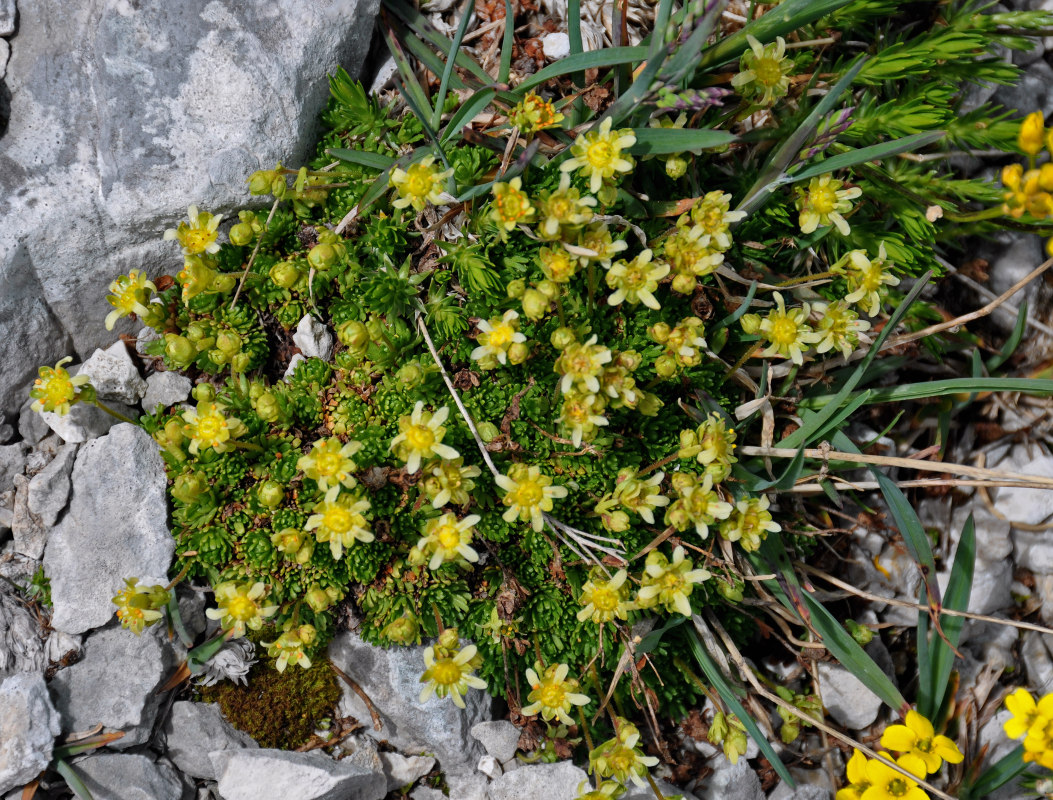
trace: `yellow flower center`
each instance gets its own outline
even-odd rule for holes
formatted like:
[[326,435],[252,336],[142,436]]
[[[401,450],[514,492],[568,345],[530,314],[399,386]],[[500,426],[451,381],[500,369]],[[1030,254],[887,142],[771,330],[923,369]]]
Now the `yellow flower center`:
[[622,279],[623,284],[630,290],[636,290],[644,286],[647,281],[647,272],[645,268],[638,266],[630,266],[627,270]]
[[429,170],[418,165],[414,165],[409,168],[404,186],[407,194],[421,197],[425,197],[430,193],[432,186],[432,177]]
[[511,342],[514,336],[515,332],[514,328],[505,322],[494,327],[488,335],[486,344],[493,348],[498,349],[503,348]]
[[245,595],[238,595],[230,600],[227,605],[227,611],[230,616],[236,620],[243,621],[247,621],[255,617],[257,612],[257,608],[255,602]]
[[539,504],[544,496],[543,487],[533,480],[529,480],[518,485],[513,495],[516,504],[525,507],[533,507]]
[[636,757],[634,751],[623,746],[619,746],[613,750],[608,759],[612,772],[615,776],[628,774],[636,763]]
[[932,739],[919,739],[915,745],[915,749],[919,751],[925,753],[930,753],[932,750]]
[[350,512],[341,506],[335,505],[331,505],[325,510],[322,521],[324,526],[331,531],[339,534],[346,533],[353,526],[353,518]]
[[828,186],[821,186],[810,191],[809,198],[812,207],[815,212],[821,215],[828,214],[835,211],[838,201],[836,190]]
[[216,441],[226,428],[226,420],[218,414],[209,414],[198,418],[197,427],[197,438],[208,441]]
[[123,310],[129,313],[133,312],[138,303],[136,288],[134,285],[128,285],[121,290],[117,295],[118,307]]
[[765,86],[774,86],[778,84],[783,76],[783,72],[779,60],[768,57],[764,57],[757,60],[753,68],[757,81]]
[[454,550],[459,546],[461,538],[460,532],[457,526],[448,523],[440,526],[435,533],[435,537],[443,549],[448,550]]
[[661,584],[664,592],[678,592],[682,587],[684,582],[679,574],[671,571],[664,573],[661,579]]
[[885,791],[892,797],[901,797],[906,795],[909,789],[907,782],[903,779],[898,777],[889,781]]
[[619,599],[616,592],[606,587],[598,587],[594,591],[590,600],[597,610],[604,612],[612,612],[617,609],[619,603]]
[[48,403],[58,405],[72,400],[75,394],[75,390],[70,380],[66,377],[56,375],[45,382],[45,390]]
[[542,705],[552,708],[559,708],[564,705],[566,692],[559,684],[550,684],[541,689],[539,698]]
[[184,236],[184,246],[189,253],[194,254],[204,252],[209,245],[217,239],[217,233],[206,228],[188,230]]
[[495,200],[495,205],[502,218],[509,221],[517,220],[526,213],[529,203],[522,195],[514,190],[511,190],[501,195],[498,195]]
[[772,342],[782,346],[787,346],[792,344],[796,341],[798,332],[798,326],[790,317],[782,317],[773,322],[769,336]]
[[880,263],[873,263],[862,273],[861,283],[861,287],[868,292],[878,291],[882,285],[883,272]]
[[596,169],[602,169],[608,166],[614,157],[614,149],[608,141],[604,140],[599,140],[589,145],[586,152],[586,157],[590,165]]
[[460,682],[462,675],[462,667],[454,662],[453,658],[442,658],[437,659],[432,669],[432,678],[438,685],[445,686],[453,686]]
[[558,219],[565,219],[571,215],[573,209],[569,201],[565,198],[559,198],[550,203],[550,213]]
[[435,435],[431,428],[424,425],[411,425],[406,432],[406,440],[411,449],[422,452],[426,452],[430,450],[435,441]]
[[331,452],[322,452],[315,457],[315,471],[324,476],[332,476],[338,473],[340,470],[343,458],[339,453]]
[[713,206],[700,216],[700,225],[706,233],[711,234],[719,230],[722,226],[724,214],[723,210]]

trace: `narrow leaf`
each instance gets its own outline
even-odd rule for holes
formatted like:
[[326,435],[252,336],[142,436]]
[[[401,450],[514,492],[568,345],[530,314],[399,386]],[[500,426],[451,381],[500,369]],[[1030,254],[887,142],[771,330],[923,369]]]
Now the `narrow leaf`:
[[[383,6],[391,11],[408,25],[410,29],[440,52],[446,54],[452,52],[452,42],[446,37],[439,33],[431,23],[416,9],[412,5],[401,0],[383,0]],[[464,68],[483,84],[488,84],[492,80],[489,74],[469,55],[463,52],[458,52],[455,59],[456,65]],[[434,74],[440,74],[440,70],[433,70]]]
[[665,154],[707,149],[724,146],[736,141],[737,137],[729,132],[711,129],[665,128],[649,128],[632,129],[637,141],[628,151],[634,155]]
[[545,67],[516,86],[516,94],[521,98],[530,90],[544,83],[552,78],[573,72],[596,68],[601,69],[612,67],[620,64],[637,62],[646,58],[647,48],[640,46],[633,47],[615,47],[569,55],[558,61]]
[[[1053,394],[1053,379],[986,377],[945,379],[927,382],[881,387],[870,389],[867,404],[892,403],[913,400],[927,399],[940,396],[984,392],[1017,392],[1033,395]],[[806,398],[800,402],[799,408],[815,410],[823,408],[837,399],[837,395],[823,395],[816,397]]]
[[474,4],[470,4],[465,9],[446,57],[446,62],[442,75],[438,92],[436,96],[431,120],[432,128],[437,130],[441,123],[443,108],[448,90],[451,76],[454,71],[454,65],[469,24],[474,15]]
[[880,160],[900,153],[920,149],[945,137],[944,131],[932,131],[912,135],[891,141],[851,150],[831,157],[810,166],[780,180],[781,184],[793,183],[867,162]]
[[485,89],[478,92],[460,106],[451,116],[440,138],[444,143],[448,141],[460,132],[464,125],[468,124],[491,103],[496,95],[495,91],[491,89]]
[[395,159],[376,153],[353,149],[337,148],[328,148],[326,152],[338,159],[374,169],[384,170],[390,167],[395,163]]
[[[514,48],[514,29],[515,29],[513,8],[510,0],[504,0],[505,12],[500,63],[498,77],[498,81],[503,84],[507,84],[510,78],[512,53]],[[573,37],[570,51],[573,52]]]
[[93,800],[93,796],[77,772],[64,760],[60,758],[54,762],[54,768],[62,777],[68,786],[80,800]]
[[982,773],[974,783],[963,786],[960,797],[964,800],[982,800],[1026,771],[1029,763],[1023,761],[1023,745],[1017,745],[1015,748]]
[[1018,312],[1013,331],[997,355],[987,360],[987,369],[992,372],[996,370],[1010,358],[1020,343],[1026,329],[1028,314],[1028,305],[1026,299],[1021,302]]

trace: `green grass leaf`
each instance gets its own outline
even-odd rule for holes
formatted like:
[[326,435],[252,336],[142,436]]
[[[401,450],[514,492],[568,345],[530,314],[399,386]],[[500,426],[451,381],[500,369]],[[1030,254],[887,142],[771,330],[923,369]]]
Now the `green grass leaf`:
[[1020,343],[1027,326],[1028,308],[1027,299],[1021,302],[1013,330],[998,354],[989,358],[986,365],[988,370],[992,372],[996,370],[1010,358]]
[[445,143],[458,134],[465,124],[467,124],[490,104],[496,95],[496,91],[492,89],[485,89],[478,92],[460,106],[452,115],[440,136],[440,140]]
[[666,128],[633,128],[637,141],[628,151],[634,155],[665,154],[714,148],[724,146],[738,140],[735,135],[725,131],[710,129]]
[[65,760],[60,758],[55,760],[54,765],[55,770],[62,776],[68,786],[80,800],[93,800],[93,796],[78,773]]
[[[411,30],[443,54],[452,53],[452,41],[438,32],[432,24],[412,5],[401,0],[383,0],[383,6],[404,21]],[[469,72],[483,85],[491,83],[492,77],[469,55],[459,51],[455,58],[455,64]],[[441,70],[436,70],[429,66],[435,74],[441,74]],[[413,37],[402,37],[405,42]]]
[[589,69],[604,69],[627,63],[642,61],[647,56],[647,48],[640,46],[634,47],[615,47],[569,55],[558,61],[545,67],[519,84],[516,88],[515,94],[521,99],[527,92],[553,78],[570,73],[583,71]]
[[338,148],[330,148],[325,151],[337,159],[379,170],[386,170],[396,163],[395,159],[376,153],[352,149]]
[[449,51],[447,51],[446,62],[441,78],[439,90],[435,98],[431,123],[432,128],[437,130],[441,123],[443,108],[456,61],[456,56],[460,51],[461,44],[467,31],[468,25],[474,15],[474,6],[469,6],[464,10]]
[[941,131],[931,131],[912,135],[891,141],[851,150],[831,157],[803,169],[779,180],[777,184],[787,184],[805,180],[817,176],[871,161],[877,161],[900,153],[917,150],[942,139],[946,135]]
[[1019,745],[986,770],[973,783],[965,783],[960,791],[960,800],[982,800],[998,789],[1024,773],[1030,764],[1023,761],[1023,745]]
[[[1053,379],[984,377],[946,379],[928,382],[873,388],[868,390],[869,394],[867,401],[868,404],[910,401],[966,393],[1007,391],[1038,395],[1053,394]],[[804,399],[798,406],[803,409],[816,410],[824,408],[837,400],[838,395],[823,395]]]

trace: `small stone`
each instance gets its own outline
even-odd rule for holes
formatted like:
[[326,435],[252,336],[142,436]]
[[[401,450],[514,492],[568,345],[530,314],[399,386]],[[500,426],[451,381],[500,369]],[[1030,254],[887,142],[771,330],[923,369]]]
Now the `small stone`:
[[699,800],[765,800],[765,796],[758,777],[746,758],[740,758],[735,765],[727,762],[704,780],[702,790],[698,795]]
[[65,508],[69,497],[70,487],[70,478],[78,445],[68,444],[59,448],[53,460],[30,481],[28,489],[28,506],[30,511],[39,517],[45,528],[54,525],[59,515]]
[[82,660],[59,671],[52,680],[51,687],[56,707],[61,712],[63,730],[67,733],[89,729],[100,723],[108,730],[122,730],[126,735],[109,746],[122,749],[145,743],[149,738],[162,697],[157,691],[167,678],[174,661],[169,650],[152,631],[138,635],[119,627],[109,627],[94,634],[85,640]]
[[102,400],[117,401],[133,407],[138,404],[146,390],[146,384],[140,375],[123,341],[119,340],[105,350],[98,349],[82,364],[78,374],[89,374],[93,386]]
[[393,752],[380,754],[380,759],[387,782],[387,792],[394,792],[412,784],[433,770],[436,762],[434,758],[419,756],[408,757]]
[[386,795],[386,781],[383,774],[369,772],[357,766],[336,761],[318,752],[298,753],[267,749],[253,750],[221,750],[211,755],[218,780],[218,792],[224,800],[331,800],[379,800]]
[[[69,413],[62,415],[50,412],[44,412],[39,415],[48,427],[67,443],[82,443],[103,436],[120,421],[94,405],[82,402],[71,406]],[[114,410],[126,416],[135,415],[131,409],[119,403],[113,402],[107,404]]]
[[0,493],[10,490],[14,485],[14,476],[23,474],[26,467],[27,455],[29,448],[25,443],[16,443],[16,444],[0,446]]
[[4,589],[0,587],[0,678],[19,672],[42,672],[45,665],[44,644],[40,637],[41,628],[36,617],[15,596]]
[[[1043,489],[1034,489],[1014,487],[1003,487],[998,489],[994,504],[997,511],[1011,522],[1019,522],[1036,525],[1047,521],[1053,513],[1053,493]],[[1046,478],[1053,477],[1053,457],[1036,447],[1030,448],[1021,444],[1011,451],[1008,458],[998,464],[998,469]]]
[[70,634],[55,630],[51,630],[45,645],[45,656],[48,662],[60,662],[72,655],[79,655],[82,648],[82,636]]
[[292,357],[283,375],[283,380],[289,381],[293,375],[299,363],[305,360],[304,356],[299,353],[295,353]]
[[189,397],[193,384],[188,378],[176,372],[168,371],[153,373],[146,378],[146,389],[142,399],[142,407],[148,413],[153,413],[158,405],[167,408],[184,401]]
[[882,704],[880,699],[849,671],[841,666],[822,662],[817,665],[822,701],[831,716],[840,724],[852,730],[863,730],[875,721]]
[[11,529],[13,534],[15,552],[37,560],[43,555],[47,539],[47,533],[40,519],[32,513],[29,507],[29,494],[30,480],[19,474],[15,479],[15,499],[12,515]]
[[447,796],[443,794],[440,790],[429,787],[421,787],[414,788],[410,795],[411,800],[447,800]]
[[15,0],[0,0],[0,37],[11,37],[15,32],[16,28],[17,12]]
[[363,734],[344,739],[339,748],[344,754],[339,756],[339,760],[354,764],[371,772],[386,772],[384,763],[376,742],[369,735]]
[[[449,796],[461,800],[501,800],[494,795],[487,793],[489,783],[486,777],[474,771],[464,771],[460,767],[456,772],[446,772],[446,783],[449,790]],[[523,800],[528,800],[527,795],[516,795]],[[556,798],[551,798],[547,800],[556,800]]]
[[471,736],[482,744],[488,754],[496,758],[499,762],[504,763],[514,758],[521,733],[520,729],[510,722],[505,720],[487,721],[478,723],[471,728]]
[[832,795],[829,789],[823,786],[803,783],[798,783],[797,788],[792,790],[784,781],[780,781],[768,796],[767,800],[831,800]]
[[570,41],[567,33],[559,32],[554,32],[546,35],[541,39],[542,46],[545,57],[551,61],[555,61],[567,57],[570,53]]
[[[637,786],[630,781],[626,787],[627,791],[618,800],[654,800],[655,795],[649,784],[643,787]],[[669,798],[679,795],[685,800],[697,800],[696,796],[661,779],[656,779],[657,784],[664,797]],[[737,800],[734,798],[723,798],[723,800]]]
[[536,764],[523,766],[513,772],[498,778],[490,787],[490,800],[573,800],[577,795],[577,787],[589,777],[584,771],[568,760],[551,764]]
[[162,338],[161,334],[149,327],[143,327],[138,333],[136,337],[136,352],[142,355],[147,355],[146,347],[149,343],[158,340]]
[[492,755],[486,755],[482,757],[477,765],[477,770],[484,775],[492,780],[499,778],[503,773],[501,765]]
[[84,781],[94,800],[180,800],[184,791],[184,784],[175,770],[166,764],[157,764],[145,755],[133,754],[113,754],[103,753],[75,761],[74,768]]
[[292,338],[295,345],[301,352],[305,358],[320,358],[326,361],[330,360],[333,350],[333,336],[325,324],[315,320],[309,313],[301,319]]
[[5,792],[24,785],[35,778],[50,762],[55,738],[60,734],[60,718],[52,704],[43,675],[38,673],[19,673],[4,679],[0,684],[0,792]]
[[31,406],[34,400],[28,397],[20,408],[18,423],[18,431],[25,444],[32,446],[36,444],[48,434],[50,430],[47,424],[43,419],[41,414],[33,410]]
[[1051,639],[1040,633],[1033,631],[1027,631],[1023,634],[1020,652],[1024,664],[1028,685],[1032,687],[1041,695],[1053,689],[1053,658],[1050,651]]
[[217,777],[209,754],[217,751],[240,749],[255,749],[259,746],[250,736],[236,729],[224,719],[218,705],[185,701],[176,701],[164,726],[166,746],[165,753],[182,772],[194,778],[212,780]]

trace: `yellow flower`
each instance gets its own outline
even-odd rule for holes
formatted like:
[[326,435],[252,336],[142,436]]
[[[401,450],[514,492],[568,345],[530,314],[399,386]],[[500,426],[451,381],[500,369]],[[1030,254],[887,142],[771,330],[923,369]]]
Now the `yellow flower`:
[[668,613],[679,613],[685,616],[692,614],[689,599],[693,591],[693,586],[709,579],[711,575],[708,570],[702,568],[695,570],[692,561],[686,558],[684,548],[680,545],[674,549],[672,561],[668,560],[665,555],[655,549],[648,554],[641,587],[637,597],[637,603],[642,609],[662,605]]
[[766,495],[758,498],[749,497],[737,502],[731,516],[720,524],[719,532],[722,537],[731,542],[739,542],[743,549],[749,552],[756,551],[769,532],[773,533],[781,530],[781,526],[773,521],[772,516],[768,510],[769,501]]
[[289,629],[282,633],[276,641],[261,643],[268,649],[268,656],[276,659],[275,667],[279,672],[283,672],[288,664],[298,665],[304,669],[310,669],[312,662],[305,652],[305,648],[318,634],[312,625],[305,625],[291,628],[291,621]]
[[871,328],[870,322],[859,319],[857,313],[849,308],[846,301],[842,300],[830,304],[818,302],[812,305],[812,313],[820,315],[817,331],[822,337],[816,348],[817,353],[824,353],[837,348],[847,359],[863,339],[862,334]]
[[501,515],[503,519],[510,523],[517,519],[530,522],[534,531],[541,531],[543,526],[543,514],[553,509],[553,499],[564,498],[568,493],[566,488],[558,485],[552,485],[552,478],[542,474],[537,466],[521,464],[514,464],[507,475],[496,475],[495,482],[505,492],[501,502],[509,508]]
[[508,364],[508,352],[513,344],[527,342],[527,337],[518,330],[518,322],[519,314],[513,310],[506,310],[501,318],[496,317],[489,320],[481,320],[476,324],[480,332],[477,340],[480,345],[473,349],[470,356],[472,360],[496,359],[501,365]]
[[1011,719],[1004,723],[1003,727],[1006,734],[1009,738],[1018,739],[1025,735],[1039,717],[1039,712],[1036,702],[1030,693],[1025,688],[1019,688],[1005,698],[1005,706],[1013,715]]
[[835,800],[860,800],[866,790],[871,787],[867,775],[867,767],[868,759],[862,752],[856,749],[846,765],[847,786],[837,791]]
[[393,169],[389,176],[389,181],[396,189],[399,196],[392,204],[396,209],[411,206],[418,212],[422,212],[427,204],[438,205],[444,201],[444,186],[447,179],[453,174],[452,170],[440,171],[433,156],[427,156],[409,166],[405,171],[397,167]]
[[609,268],[615,256],[629,247],[624,240],[614,240],[606,223],[600,222],[587,225],[581,234],[577,246],[564,243],[564,247],[573,255],[577,256],[582,266],[587,266],[590,262],[594,262],[605,268]]
[[264,619],[274,615],[278,611],[278,606],[266,606],[260,605],[267,594],[267,587],[261,582],[240,584],[232,581],[217,584],[214,591],[217,608],[205,610],[206,616],[211,619],[220,621],[222,628],[232,632],[234,637],[244,637],[247,628],[257,630],[261,628]]
[[663,472],[657,472],[648,479],[638,478],[636,469],[624,468],[618,473],[613,496],[626,510],[636,513],[648,524],[655,524],[654,509],[667,506],[670,502],[669,498],[661,494],[660,486],[665,476]]
[[659,763],[657,758],[644,755],[637,745],[640,738],[639,729],[619,716],[616,723],[617,736],[603,743],[591,752],[589,758],[594,772],[602,778],[611,777],[622,783],[631,780],[638,786],[642,787],[646,785],[645,780],[648,768]]
[[770,105],[777,99],[786,95],[789,87],[789,77],[794,65],[792,60],[785,57],[786,46],[783,37],[777,37],[776,42],[763,45],[751,35],[746,35],[750,49],[743,56],[740,63],[740,72],[731,79],[731,85],[737,89],[743,97],[759,96],[758,103],[765,106]]
[[1044,115],[1042,111],[1036,111],[1027,115],[1022,122],[1018,136],[1018,147],[1032,159],[1042,150],[1045,131],[1044,126]]
[[705,466],[707,474],[711,475],[714,482],[718,483],[730,476],[731,466],[738,461],[733,455],[737,435],[734,429],[729,429],[724,418],[716,412],[711,412],[706,419],[695,431],[685,430],[680,433],[680,447],[676,456],[683,459],[695,457],[697,462]]
[[863,250],[852,250],[831,267],[831,271],[844,277],[850,291],[843,299],[849,303],[859,303],[862,310],[870,316],[880,314],[882,301],[888,293],[887,286],[897,286],[901,281],[890,272],[894,265],[887,257],[883,241],[876,258],[870,259]]
[[218,454],[235,448],[231,440],[242,434],[246,428],[239,419],[224,416],[221,407],[215,403],[199,402],[196,408],[187,410],[182,414],[184,435],[191,440],[189,448],[190,453],[196,455],[200,449],[212,447]]
[[460,454],[453,448],[441,443],[447,430],[442,426],[449,414],[449,408],[444,406],[435,412],[424,411],[422,401],[417,401],[411,415],[401,417],[399,421],[400,432],[392,441],[390,449],[394,450],[397,457],[406,462],[408,473],[412,474],[417,472],[423,459],[433,455],[446,459],[456,459]]
[[119,318],[135,314],[144,315],[148,313],[147,305],[150,300],[151,293],[156,291],[156,287],[151,281],[147,280],[145,273],[139,270],[132,269],[127,276],[123,275],[114,280],[109,287],[110,294],[106,299],[115,308],[107,316],[105,320],[105,326],[107,330],[112,330],[114,325]]
[[904,725],[891,725],[886,728],[880,740],[882,746],[903,753],[896,762],[919,776],[937,772],[945,759],[949,763],[960,763],[964,757],[952,740],[944,735],[936,735],[932,723],[913,709],[907,712]]
[[473,643],[461,649],[457,649],[458,641],[456,629],[446,629],[440,637],[436,645],[427,647],[423,654],[425,670],[419,681],[426,684],[422,690],[419,699],[423,704],[434,694],[441,698],[451,695],[455,705],[463,709],[465,705],[463,698],[469,688],[487,689],[485,682],[472,674],[475,668],[473,664],[477,656],[477,648]]
[[1035,762],[1049,769],[1053,769],[1053,694],[1041,698],[1037,705],[1038,713],[1028,730],[1024,743],[1024,749],[1023,762]]
[[810,312],[810,306],[806,303],[800,308],[786,310],[782,295],[775,291],[774,296],[777,306],[760,323],[759,332],[769,341],[769,346],[759,354],[764,357],[778,356],[791,359],[796,364],[803,365],[803,350],[809,346],[818,343],[823,337],[819,334],[814,332],[807,322]]
[[600,781],[595,789],[592,789],[591,785],[588,780],[580,782],[577,788],[577,795],[575,800],[616,800],[622,796],[626,791],[624,786],[620,783],[616,781]]
[[534,220],[536,211],[532,205],[528,196],[521,190],[522,182],[521,177],[514,177],[511,181],[495,183],[492,190],[494,194],[492,215],[503,235],[508,232],[514,230],[518,224],[530,223]]
[[561,393],[567,394],[576,389],[583,389],[588,393],[597,395],[600,391],[599,378],[605,365],[614,357],[609,349],[597,343],[597,336],[593,335],[585,343],[573,342],[564,349],[554,364],[554,371],[561,375],[560,386]]
[[515,106],[509,111],[509,121],[525,135],[530,136],[541,130],[555,126],[564,119],[564,115],[555,111],[553,104],[549,101],[544,100],[535,93],[531,91]]
[[562,284],[568,283],[575,273],[578,266],[578,259],[562,248],[541,247],[538,256],[542,271],[549,280]]
[[899,772],[882,762],[872,758],[866,762],[866,776],[869,787],[862,792],[862,800],[928,800],[928,794],[918,786],[916,781]]
[[90,376],[83,374],[71,377],[63,365],[72,361],[72,356],[61,359],[54,367],[43,366],[38,369],[38,376],[35,380],[29,395],[36,401],[31,406],[32,410],[38,412],[52,412],[62,415],[68,414],[71,406],[82,400],[79,388],[89,383]]
[[476,485],[472,479],[481,475],[481,470],[475,466],[463,466],[463,459],[459,457],[451,460],[441,460],[432,462],[425,466],[425,471],[430,475],[422,481],[423,490],[432,503],[432,507],[437,509],[449,503],[461,506],[469,501],[469,493]]
[[162,585],[138,586],[139,578],[124,579],[126,586],[111,601],[118,606],[116,614],[122,626],[138,635],[147,627],[162,619],[163,615],[159,609],[168,604],[171,595]]
[[[544,669],[540,678],[536,670],[529,667],[526,671],[527,680],[532,690],[528,696],[529,705],[524,706],[520,712],[525,716],[532,716],[539,713],[546,722],[556,718],[565,725],[572,725],[576,723],[568,714],[572,706],[586,706],[590,701],[588,696],[575,692],[579,687],[579,681],[567,677],[570,668],[567,664],[551,665]],[[540,663],[535,668],[541,669]]]
[[659,323],[649,328],[649,333],[654,340],[665,347],[665,355],[673,359],[676,365],[682,368],[696,366],[701,363],[702,351],[707,345],[706,341],[703,335],[704,329],[702,320],[696,317],[689,317],[681,320],[676,326],[671,329],[664,323]]
[[666,523],[681,531],[693,526],[697,534],[703,538],[708,537],[709,526],[715,524],[717,520],[727,519],[731,514],[733,507],[722,499],[713,486],[713,476],[707,473],[701,477],[685,472],[678,472],[673,474],[671,481],[678,498],[668,507],[665,517]]
[[222,215],[214,215],[208,212],[199,211],[195,204],[188,207],[188,222],[180,222],[176,229],[169,229],[164,232],[163,240],[177,240],[183,248],[183,252],[187,255],[197,255],[203,253],[214,254],[220,251],[220,247],[217,241],[219,224],[223,219]]
[[371,506],[369,501],[354,494],[345,492],[341,494],[341,485],[335,485],[328,490],[321,501],[314,506],[314,513],[308,519],[304,529],[309,531],[314,530],[316,539],[320,542],[329,542],[331,553],[334,559],[341,559],[344,548],[351,548],[357,542],[367,543],[374,541],[374,535],[370,530],[364,512],[368,511]]
[[724,261],[724,254],[711,245],[712,237],[705,234],[700,226],[677,227],[663,242],[663,256],[670,264],[674,277],[672,283],[673,290],[685,294],[691,294],[697,286],[697,278],[706,276],[716,271]]
[[851,200],[861,196],[862,191],[858,186],[842,190],[843,182],[832,178],[830,173],[810,179],[808,189],[796,188],[798,196],[796,203],[799,212],[799,223],[802,233],[811,234],[821,225],[834,225],[841,234],[847,236],[850,231],[850,226],[843,215],[851,211],[853,207]]
[[645,248],[640,254],[630,261],[619,260],[613,264],[606,274],[606,281],[609,287],[615,290],[608,298],[607,303],[612,306],[618,305],[625,301],[632,305],[642,303],[649,308],[657,311],[661,306],[653,294],[659,283],[670,271],[669,264],[659,261],[652,264],[653,251]]
[[676,224],[683,228],[689,215],[690,221],[709,239],[704,244],[715,250],[723,252],[730,248],[732,241],[730,234],[730,226],[746,217],[746,211],[730,211],[731,194],[715,190],[707,193],[694,204],[688,215],[683,215]]
[[576,613],[577,621],[582,622],[588,619],[597,624],[616,620],[626,620],[628,611],[633,610],[629,600],[627,580],[628,575],[625,569],[618,570],[613,576],[607,577],[605,571],[599,567],[595,567],[590,571],[588,579],[583,586],[579,601],[583,608]]
[[573,391],[564,395],[560,414],[556,420],[566,432],[570,432],[573,445],[578,448],[583,440],[591,440],[595,437],[599,427],[608,426],[608,420],[602,413],[605,407],[605,402],[602,396],[583,392]]
[[463,560],[474,563],[479,560],[479,555],[470,545],[474,532],[474,526],[482,519],[477,515],[470,515],[459,521],[453,513],[445,513],[439,517],[430,520],[425,524],[424,535],[415,547],[428,559],[429,569],[435,570],[445,563]]
[[572,157],[561,164],[560,169],[565,172],[577,170],[590,180],[590,191],[594,193],[599,192],[604,181],[612,178],[618,173],[629,173],[633,168],[634,162],[631,156],[622,153],[623,149],[630,147],[636,143],[636,138],[630,129],[611,131],[613,121],[611,117],[606,117],[601,123],[599,127],[577,137],[571,148]]
[[357,481],[350,473],[358,468],[352,458],[362,447],[361,443],[351,439],[345,444],[335,437],[316,441],[313,445],[311,452],[300,457],[297,462],[297,469],[305,473],[306,477],[316,481],[319,488],[324,491],[335,485],[342,485],[351,489]]
[[538,236],[543,239],[555,240],[591,221],[593,214],[592,208],[596,205],[596,199],[590,196],[581,197],[579,191],[570,185],[571,179],[569,173],[562,173],[558,189],[551,191],[542,192],[536,201],[538,214],[542,218],[537,227]]

